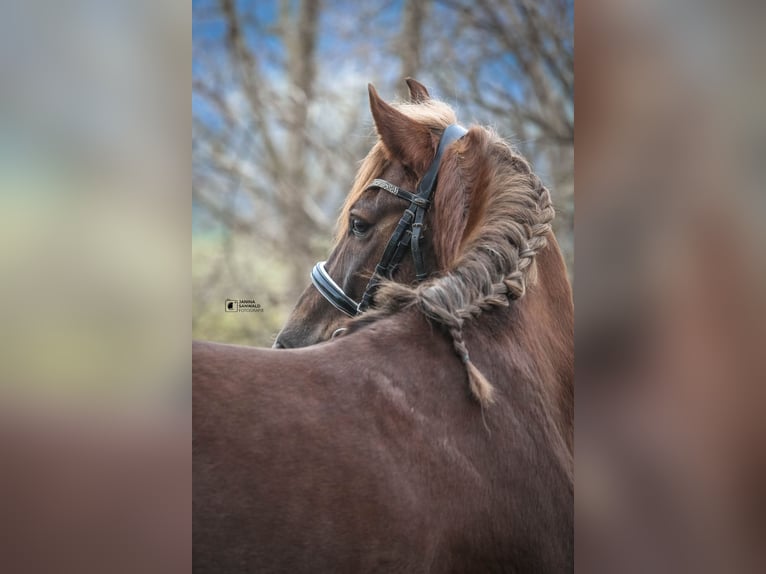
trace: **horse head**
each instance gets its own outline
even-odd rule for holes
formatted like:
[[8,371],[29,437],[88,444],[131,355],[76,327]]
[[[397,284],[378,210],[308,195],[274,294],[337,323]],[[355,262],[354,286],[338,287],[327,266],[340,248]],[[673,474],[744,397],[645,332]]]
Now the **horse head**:
[[[445,129],[456,121],[454,111],[442,102],[432,99],[424,86],[413,79],[407,79],[411,101],[392,106],[381,99],[372,85],[368,86],[371,111],[379,138],[361,165],[338,221],[335,243],[322,270],[340,291],[356,302],[361,300],[407,205],[406,201],[392,193],[393,188],[406,192],[416,190],[433,161]],[[457,161],[458,149],[445,149],[443,160],[435,167],[440,168],[432,199],[424,216],[422,238],[419,242],[424,268],[429,276],[448,265],[454,255],[467,222],[467,198],[460,193],[452,193],[454,182],[444,181],[443,173]],[[301,296],[276,340],[274,347],[299,347],[311,345],[328,339],[346,324],[348,317],[338,310],[313,285],[309,285]],[[412,257],[405,256],[393,266],[388,277],[408,285],[416,280],[416,270]],[[440,214],[450,214],[444,221],[438,221]],[[381,182],[389,184],[386,188],[373,184]],[[408,234],[401,243],[409,242]],[[449,148],[458,148],[457,142]]]

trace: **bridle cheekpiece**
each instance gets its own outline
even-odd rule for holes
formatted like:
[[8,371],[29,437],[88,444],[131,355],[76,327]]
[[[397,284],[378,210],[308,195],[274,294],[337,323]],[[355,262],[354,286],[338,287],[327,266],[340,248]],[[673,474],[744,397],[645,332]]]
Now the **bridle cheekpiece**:
[[312,282],[321,295],[337,309],[351,317],[358,315],[369,307],[376,287],[381,278],[391,278],[409,246],[414,262],[417,282],[427,278],[421,245],[424,220],[432,198],[442,157],[447,147],[452,143],[462,138],[468,130],[454,123],[445,129],[440,139],[435,156],[417,187],[417,192],[413,194],[385,180],[375,178],[365,189],[380,188],[409,203],[386,246],[383,255],[370,279],[360,302],[353,301],[330,276],[325,268],[325,261],[318,262],[311,271]]

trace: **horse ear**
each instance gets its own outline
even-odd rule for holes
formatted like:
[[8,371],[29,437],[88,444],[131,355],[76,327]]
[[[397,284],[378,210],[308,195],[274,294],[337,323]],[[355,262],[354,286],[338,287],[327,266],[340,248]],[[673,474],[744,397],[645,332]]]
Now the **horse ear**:
[[435,143],[429,128],[417,122],[381,99],[372,84],[368,84],[371,111],[377,131],[386,149],[398,160],[418,174],[422,174],[426,170],[435,150]]
[[414,102],[421,102],[426,101],[430,99],[430,95],[427,90],[425,86],[416,80],[410,77],[406,77],[405,81],[408,87],[410,95],[410,99]]
[[445,154],[439,174],[438,188],[434,194],[432,206],[428,214],[432,218],[429,226],[434,252],[440,269],[450,268],[458,258],[464,244],[468,241],[480,230],[485,217],[490,171],[482,167],[486,155],[485,136],[482,130],[471,128],[461,140],[453,144],[457,149],[452,153]]

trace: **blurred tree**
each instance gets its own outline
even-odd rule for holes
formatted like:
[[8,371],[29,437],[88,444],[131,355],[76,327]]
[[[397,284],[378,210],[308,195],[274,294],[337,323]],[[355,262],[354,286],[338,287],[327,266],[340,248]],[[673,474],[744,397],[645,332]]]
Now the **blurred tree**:
[[569,0],[438,0],[439,4],[448,14],[439,20],[442,25],[432,27],[431,49],[426,56],[426,65],[443,93],[450,94],[455,102],[482,122],[493,125],[501,134],[511,139],[531,161],[552,192],[558,214],[555,224],[556,234],[562,246],[571,275],[573,271],[574,135],[573,3]]
[[[287,0],[280,3],[278,18],[274,26],[267,28],[250,14],[241,12],[234,0],[220,0],[219,10],[225,27],[225,68],[207,71],[212,75],[196,75],[194,85],[195,93],[214,107],[219,114],[195,116],[195,141],[199,142],[200,177],[208,184],[219,176],[248,193],[255,206],[250,219],[242,219],[247,207],[237,196],[227,209],[221,205],[221,199],[232,193],[227,185],[194,185],[194,197],[233,231],[253,233],[260,244],[283,254],[290,254],[291,276],[295,285],[311,256],[310,240],[318,234],[328,232],[328,221],[314,203],[316,196],[307,193],[310,134],[308,123],[309,106],[313,99],[316,68],[314,63],[317,37],[318,0],[302,0],[296,11]],[[278,39],[285,52],[281,58],[287,87],[280,90],[273,73],[274,64],[255,38]],[[219,74],[231,74],[227,81],[221,81]],[[283,239],[283,230],[289,230],[289,241]]]
[[[195,254],[193,331],[205,337],[268,344],[287,311],[307,283],[307,272],[317,255],[328,249],[335,212],[351,180],[356,163],[366,148],[364,139],[354,138],[363,91],[351,98],[342,92],[344,85],[317,81],[320,5],[318,0],[283,1],[269,5],[221,0],[195,4],[195,24],[193,76],[193,196],[196,220],[218,231],[211,236],[198,227]],[[225,297],[257,298],[266,308],[262,316],[223,320],[220,316]],[[331,99],[334,111],[324,115]]]
[[413,77],[420,73],[421,63],[421,51],[422,31],[429,2],[425,0],[406,0],[402,9],[402,21],[401,36],[398,43],[400,56],[402,64],[402,78]]

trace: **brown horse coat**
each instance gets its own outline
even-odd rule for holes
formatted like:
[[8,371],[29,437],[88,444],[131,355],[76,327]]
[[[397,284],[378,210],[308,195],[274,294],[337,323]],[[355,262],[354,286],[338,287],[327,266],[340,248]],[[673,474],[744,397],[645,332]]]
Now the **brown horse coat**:
[[[498,388],[495,404],[482,413],[467,391],[465,368],[453,352],[448,339],[414,310],[375,322],[333,342],[302,349],[277,351],[195,342],[193,349],[194,573],[298,572],[565,572],[573,565],[573,498],[571,458],[544,411],[544,398],[539,385],[540,369],[557,368],[555,359],[536,366],[526,358],[522,347],[516,357],[493,355],[493,345],[468,329],[473,359]],[[498,336],[514,337],[508,330]]]

